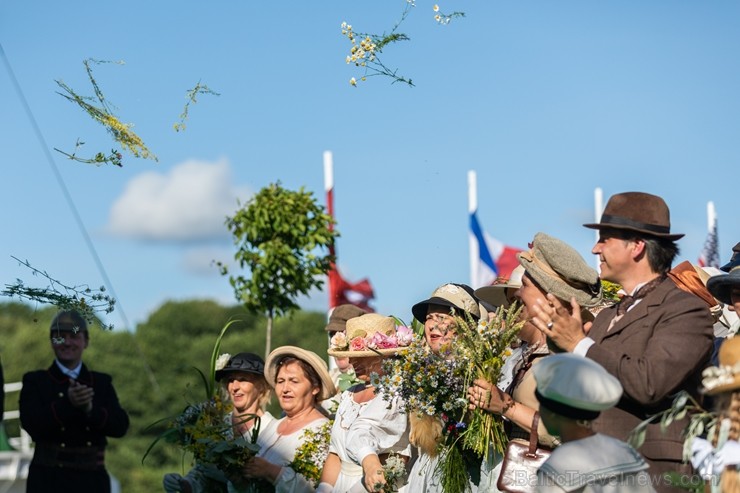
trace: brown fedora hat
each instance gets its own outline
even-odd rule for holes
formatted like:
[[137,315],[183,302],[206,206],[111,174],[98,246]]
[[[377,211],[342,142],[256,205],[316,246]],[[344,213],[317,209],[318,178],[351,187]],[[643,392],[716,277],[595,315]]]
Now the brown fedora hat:
[[607,203],[599,223],[589,224],[584,224],[585,228],[600,229],[608,228],[634,231],[651,236],[672,240],[678,240],[685,234],[670,234],[670,213],[667,205],[661,197],[643,192],[626,192],[612,196]]

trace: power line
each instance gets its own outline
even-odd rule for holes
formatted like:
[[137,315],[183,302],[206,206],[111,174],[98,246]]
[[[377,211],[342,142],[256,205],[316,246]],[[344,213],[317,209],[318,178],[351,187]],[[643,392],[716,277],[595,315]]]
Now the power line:
[[[106,287],[116,301],[119,313],[123,321],[125,329],[129,330],[129,322],[124,310],[96,250],[60,172],[52,155],[35,117],[16,78],[1,42],[0,44],[0,53],[16,93],[32,126],[35,134],[41,146],[47,161],[54,175],[86,245],[102,278]],[[159,390],[159,386],[151,369],[144,359],[137,342],[137,348],[143,360],[151,382],[155,389]]]

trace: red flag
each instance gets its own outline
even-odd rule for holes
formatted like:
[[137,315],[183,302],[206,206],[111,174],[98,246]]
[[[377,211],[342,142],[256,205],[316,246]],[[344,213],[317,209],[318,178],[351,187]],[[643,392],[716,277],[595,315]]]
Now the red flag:
[[369,312],[375,311],[369,304],[370,300],[374,299],[374,291],[367,277],[355,283],[351,283],[344,279],[334,265],[332,269],[329,273],[329,307],[333,308],[339,305],[346,304],[352,304],[361,308]]

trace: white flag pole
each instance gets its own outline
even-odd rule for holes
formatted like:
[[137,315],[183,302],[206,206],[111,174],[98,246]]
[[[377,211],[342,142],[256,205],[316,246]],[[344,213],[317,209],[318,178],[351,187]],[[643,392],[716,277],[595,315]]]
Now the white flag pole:
[[[476,241],[471,231],[469,234],[469,247],[470,269],[470,286],[476,286],[477,282],[478,258]],[[475,170],[470,170],[468,173],[468,211],[470,215],[476,212],[477,208],[477,176]]]
[[716,224],[716,212],[714,204],[711,200],[707,204],[707,216],[708,232],[711,233],[713,232]]
[[[594,205],[595,223],[600,223],[601,217],[603,210],[603,192],[601,188],[597,187],[594,191]],[[599,270],[600,266],[600,261],[598,256],[595,256],[596,269]],[[600,234],[598,228],[595,232],[595,242],[598,242]]]
[[[331,151],[324,151],[323,154],[324,181],[327,204],[327,211],[332,218],[334,217],[333,198],[333,156]],[[329,362],[328,366],[330,370],[334,370],[337,366],[335,359],[331,357],[328,357]],[[333,308],[331,299],[329,302],[329,309],[327,313],[327,324]],[[331,285],[331,281],[329,281],[329,297],[333,296],[333,288]],[[334,256],[335,252],[333,245],[330,249],[330,253]],[[330,337],[327,340],[327,347],[330,347]]]

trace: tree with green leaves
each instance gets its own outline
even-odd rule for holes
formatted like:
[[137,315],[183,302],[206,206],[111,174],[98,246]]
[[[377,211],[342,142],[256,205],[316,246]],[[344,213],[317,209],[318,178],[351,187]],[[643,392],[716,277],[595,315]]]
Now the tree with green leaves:
[[237,300],[253,313],[266,315],[267,321],[265,358],[270,351],[272,326],[275,317],[291,313],[299,308],[295,298],[300,295],[306,295],[312,287],[320,288],[323,284],[323,277],[330,269],[333,259],[327,250],[338,234],[332,227],[333,220],[317,202],[312,192],[306,192],[302,186],[297,192],[283,188],[279,181],[262,189],[255,195],[231,217],[227,218],[226,223],[233,236],[238,249],[234,257],[240,267],[250,275],[230,275],[225,265],[219,263],[222,275],[228,275]]

